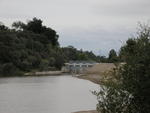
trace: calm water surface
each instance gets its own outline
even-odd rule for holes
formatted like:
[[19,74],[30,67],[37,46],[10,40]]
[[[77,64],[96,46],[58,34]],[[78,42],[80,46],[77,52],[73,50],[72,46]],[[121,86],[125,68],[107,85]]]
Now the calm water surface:
[[0,78],[0,113],[69,113],[82,110],[88,110],[95,109],[97,101],[96,100],[96,96],[92,95],[90,91],[95,90],[99,88],[98,85],[95,84],[89,81],[75,78],[68,75],[64,76],[53,76],[33,77],[20,77],[4,78]]

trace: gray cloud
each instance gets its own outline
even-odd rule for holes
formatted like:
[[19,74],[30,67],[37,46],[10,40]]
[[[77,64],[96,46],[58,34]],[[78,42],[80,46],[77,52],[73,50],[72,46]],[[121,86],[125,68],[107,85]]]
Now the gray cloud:
[[109,50],[113,48],[114,49],[118,51],[119,51],[119,49],[131,35],[133,31],[131,30],[133,29],[127,30],[129,29],[122,29],[122,30],[118,32],[118,30],[114,30],[110,31],[99,28],[87,29],[81,29],[81,28],[77,30],[73,29],[70,29],[62,30],[66,32],[60,32],[60,41],[61,45],[68,46],[68,45],[72,45],[78,48],[84,48],[82,49],[87,50],[94,51],[94,53],[103,55],[107,55]]
[[96,4],[93,8],[94,12],[96,12],[100,14],[115,16],[147,16],[149,15],[150,17],[150,6],[149,8],[150,4],[150,1],[148,0],[127,0],[123,1],[119,0],[111,0],[114,2],[107,2],[109,1],[104,2],[101,4]]

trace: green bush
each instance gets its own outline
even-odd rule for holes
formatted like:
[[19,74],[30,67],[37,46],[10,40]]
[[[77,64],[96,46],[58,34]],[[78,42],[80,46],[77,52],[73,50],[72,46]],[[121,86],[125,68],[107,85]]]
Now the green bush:
[[16,66],[11,63],[6,63],[0,66],[1,69],[0,70],[1,74],[0,75],[3,76],[11,76],[9,75],[13,76],[12,75],[14,76],[18,75],[22,75],[22,72],[18,70],[20,69],[16,68],[18,67],[14,67]]

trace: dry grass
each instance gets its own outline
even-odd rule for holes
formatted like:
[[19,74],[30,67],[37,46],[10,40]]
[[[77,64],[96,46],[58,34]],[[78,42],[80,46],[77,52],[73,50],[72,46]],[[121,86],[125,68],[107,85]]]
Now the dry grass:
[[115,65],[112,63],[101,63],[99,64],[98,64],[94,66],[93,67],[88,69],[84,74],[78,77],[79,78],[89,80],[97,84],[100,84],[105,75],[108,75],[108,72],[112,70],[114,67],[115,69]]
[[103,74],[103,73],[112,69],[116,67],[115,66],[113,63],[99,63],[101,64],[97,64],[93,66],[93,67],[88,69],[85,73],[88,74],[99,74],[97,75]]

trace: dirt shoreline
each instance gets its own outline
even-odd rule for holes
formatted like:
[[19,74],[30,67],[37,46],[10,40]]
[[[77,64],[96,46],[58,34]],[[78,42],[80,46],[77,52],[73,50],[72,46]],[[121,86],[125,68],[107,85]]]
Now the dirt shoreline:
[[26,76],[34,76],[32,75],[36,76],[40,76],[45,75],[43,76],[49,75],[47,76],[54,75],[52,76],[57,75],[61,75],[65,74],[61,71],[40,71],[42,72],[38,71],[40,72],[30,72],[23,74]]
[[83,75],[76,77],[80,79],[88,80],[96,84],[100,84],[102,77],[103,76],[92,74],[94,75],[91,74],[89,75]]
[[[100,84],[101,78],[103,78],[99,75],[92,74],[94,75],[90,74],[86,74],[88,75],[81,75],[76,77],[80,79],[88,80],[96,84]],[[87,111],[83,111],[73,112],[74,113],[99,113],[95,110],[91,110]]]
[[112,63],[101,63],[99,64],[98,64],[88,70],[87,71],[87,72],[79,76],[78,77],[78,78],[83,79],[89,80],[94,83],[99,84],[101,84],[105,77],[109,75],[110,73],[108,72],[113,71],[111,70],[117,67]]
[[[91,75],[93,74],[89,74],[85,75],[81,75],[76,77],[80,79],[88,80],[96,84],[100,84],[101,78],[103,78],[99,75],[93,75],[95,74]],[[87,111],[83,111],[73,112],[74,113],[99,113],[95,110],[91,110]]]
[[[103,63],[96,65],[90,69],[85,73],[79,76],[76,77],[80,79],[88,80],[96,84],[102,84],[102,82],[101,82],[105,75],[105,73],[106,73],[116,67],[115,66],[113,63]],[[99,113],[95,110],[91,110],[87,111],[83,111],[73,112],[76,113]]]

